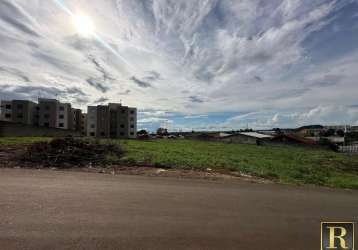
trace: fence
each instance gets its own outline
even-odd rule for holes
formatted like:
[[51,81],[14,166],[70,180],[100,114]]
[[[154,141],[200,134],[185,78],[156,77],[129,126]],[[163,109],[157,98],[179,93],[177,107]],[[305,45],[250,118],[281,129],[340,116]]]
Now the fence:
[[348,146],[340,146],[339,148],[339,152],[345,153],[358,154],[358,145],[350,145]]

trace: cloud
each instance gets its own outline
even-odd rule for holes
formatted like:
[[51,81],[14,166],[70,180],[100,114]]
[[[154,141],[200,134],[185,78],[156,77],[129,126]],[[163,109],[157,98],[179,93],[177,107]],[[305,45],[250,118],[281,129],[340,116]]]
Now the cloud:
[[111,101],[107,98],[103,97],[100,98],[94,101],[95,104],[102,104],[106,102],[107,102]]
[[40,36],[32,26],[34,26],[34,23],[31,17],[27,15],[25,11],[19,6],[17,5],[12,1],[11,2],[6,0],[0,2],[0,19],[5,22],[12,26],[20,31],[32,36],[39,37],[41,37]]
[[18,70],[14,68],[12,68],[4,67],[0,66],[0,72],[2,72],[7,73],[16,77],[17,77],[25,82],[29,82],[31,81],[29,77],[28,76],[27,77],[25,73]]
[[[163,0],[144,1],[140,0],[93,1],[89,4],[82,0],[61,1],[72,13],[82,9],[95,22],[98,37],[82,37],[73,26],[71,17],[53,1],[2,0],[0,4],[0,77],[1,97],[31,98],[36,97],[38,91],[50,96],[58,94],[64,99],[74,102],[82,108],[104,96],[110,101],[118,100],[119,95],[125,105],[135,106],[148,112],[143,119],[158,118],[181,122],[166,116],[159,117],[154,111],[165,111],[165,115],[180,114],[185,123],[174,127],[215,128],[215,122],[220,127],[243,126],[247,121],[259,127],[285,125],[314,121],[313,117],[329,122],[338,121],[345,122],[345,117],[357,121],[356,115],[351,106],[357,103],[358,90],[356,86],[358,59],[357,35],[354,13],[358,11],[358,1],[313,0],[292,1],[288,0],[196,0],[169,1]],[[317,115],[309,117],[301,115],[315,108],[329,106],[332,112],[320,110]],[[210,122],[216,114],[236,113],[232,117]],[[194,117],[205,113],[209,116],[204,119],[184,119],[188,114]],[[327,42],[328,37],[335,37],[334,41]],[[350,48],[348,52],[341,48]],[[257,113],[244,117],[248,113]],[[343,114],[337,116],[338,110]]]
[[28,99],[36,102],[38,98],[56,98],[62,101],[67,102],[71,102],[75,105],[87,104],[89,100],[88,96],[81,90],[75,87],[69,87],[61,88],[42,86],[18,85],[17,86],[11,85],[3,85],[0,97],[0,99],[4,100],[19,99]]
[[308,82],[311,82],[311,86],[314,87],[326,87],[333,86],[339,84],[343,77],[342,75],[332,75],[328,74],[319,77],[315,79],[309,79]]
[[183,119],[199,119],[208,118],[208,115],[188,115],[183,117],[185,118]]
[[270,97],[274,100],[275,99],[286,99],[295,98],[299,98],[306,94],[307,93],[312,89],[309,88],[302,88],[298,89],[288,89],[282,90],[275,94]]
[[254,76],[254,79],[258,82],[263,82],[263,79],[259,76]]
[[143,88],[148,88],[153,86],[150,83],[139,79],[134,76],[129,79],[132,81],[140,87]]
[[109,90],[109,86],[105,86],[107,85],[100,79],[90,78],[86,80],[88,84],[95,88],[103,93],[105,93]]
[[161,79],[161,74],[155,71],[149,71],[147,76],[146,76],[143,78],[147,81],[156,81]]
[[189,99],[192,103],[204,103],[204,100],[202,99],[198,96],[190,96]]
[[131,92],[131,90],[127,89],[127,90],[119,92],[118,91],[118,95],[129,95]]
[[89,55],[89,60],[94,64],[96,68],[103,76],[103,81],[111,80],[115,80],[116,79],[110,76],[110,75],[99,62],[95,57],[91,55],[90,57]]

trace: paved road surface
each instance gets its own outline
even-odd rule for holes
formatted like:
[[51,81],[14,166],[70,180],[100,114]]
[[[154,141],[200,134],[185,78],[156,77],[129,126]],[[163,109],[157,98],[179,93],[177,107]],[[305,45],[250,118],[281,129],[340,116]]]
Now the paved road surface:
[[307,187],[296,187],[228,181],[213,181],[151,177],[103,175],[99,174],[28,170],[20,170],[0,169],[0,249],[87,249],[214,249],[315,250],[319,249],[320,231],[320,221],[331,220],[335,221],[358,219],[358,192]]

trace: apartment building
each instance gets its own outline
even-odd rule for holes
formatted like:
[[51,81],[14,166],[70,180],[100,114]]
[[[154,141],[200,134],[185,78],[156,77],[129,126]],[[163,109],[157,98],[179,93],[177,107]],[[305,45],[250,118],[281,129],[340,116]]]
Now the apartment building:
[[11,122],[12,120],[12,101],[7,101],[3,100],[5,101],[1,101],[0,110],[0,120],[3,121]]
[[92,106],[88,107],[87,120],[87,136],[93,136],[103,138],[137,138],[137,112],[136,108],[132,108],[115,103],[111,103],[107,105]]
[[11,101],[2,101],[1,104],[1,120],[10,122],[27,124],[28,125],[32,125],[35,121],[35,111],[36,103],[30,101],[24,100],[13,100]]
[[87,115],[86,113],[82,113],[81,116],[81,122],[80,120],[81,127],[81,131],[83,136],[86,136],[87,134]]
[[62,103],[58,102],[57,109],[57,113],[56,111],[57,117],[56,128],[65,129],[73,129],[73,115],[72,111],[71,104],[67,103]]
[[51,99],[39,98],[38,104],[31,101],[23,100],[1,101],[1,105],[0,120],[5,121],[30,125],[43,127],[64,129],[81,131],[83,126],[82,115],[82,111],[78,109],[73,109],[70,103],[62,103],[55,99]]
[[53,99],[48,99],[40,98],[38,102],[37,110],[38,120],[38,125],[42,127],[46,127],[55,128],[59,127],[58,110],[59,112],[59,103],[57,100]]
[[13,122],[42,127],[81,131],[81,135],[86,135],[91,137],[108,138],[137,138],[137,109],[125,106],[115,103],[109,103],[108,105],[88,106],[88,114],[82,114],[82,110],[72,108],[71,103],[62,103],[55,99],[39,98],[38,103],[23,100],[1,101],[0,116],[0,120],[4,121]]
[[82,111],[80,109],[76,109],[72,108],[72,124],[71,129],[78,131],[82,131],[83,123],[82,118],[83,120]]
[[137,138],[137,109],[135,108],[128,108],[128,112],[129,130],[129,138]]
[[86,130],[87,136],[93,137],[97,136],[97,107],[95,106],[88,106],[87,115],[87,128]]

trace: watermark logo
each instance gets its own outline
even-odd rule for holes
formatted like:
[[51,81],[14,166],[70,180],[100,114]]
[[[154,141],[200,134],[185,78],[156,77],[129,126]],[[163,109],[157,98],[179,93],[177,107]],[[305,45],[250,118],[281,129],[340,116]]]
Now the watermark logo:
[[354,222],[321,222],[321,250],[354,250],[355,224]]

